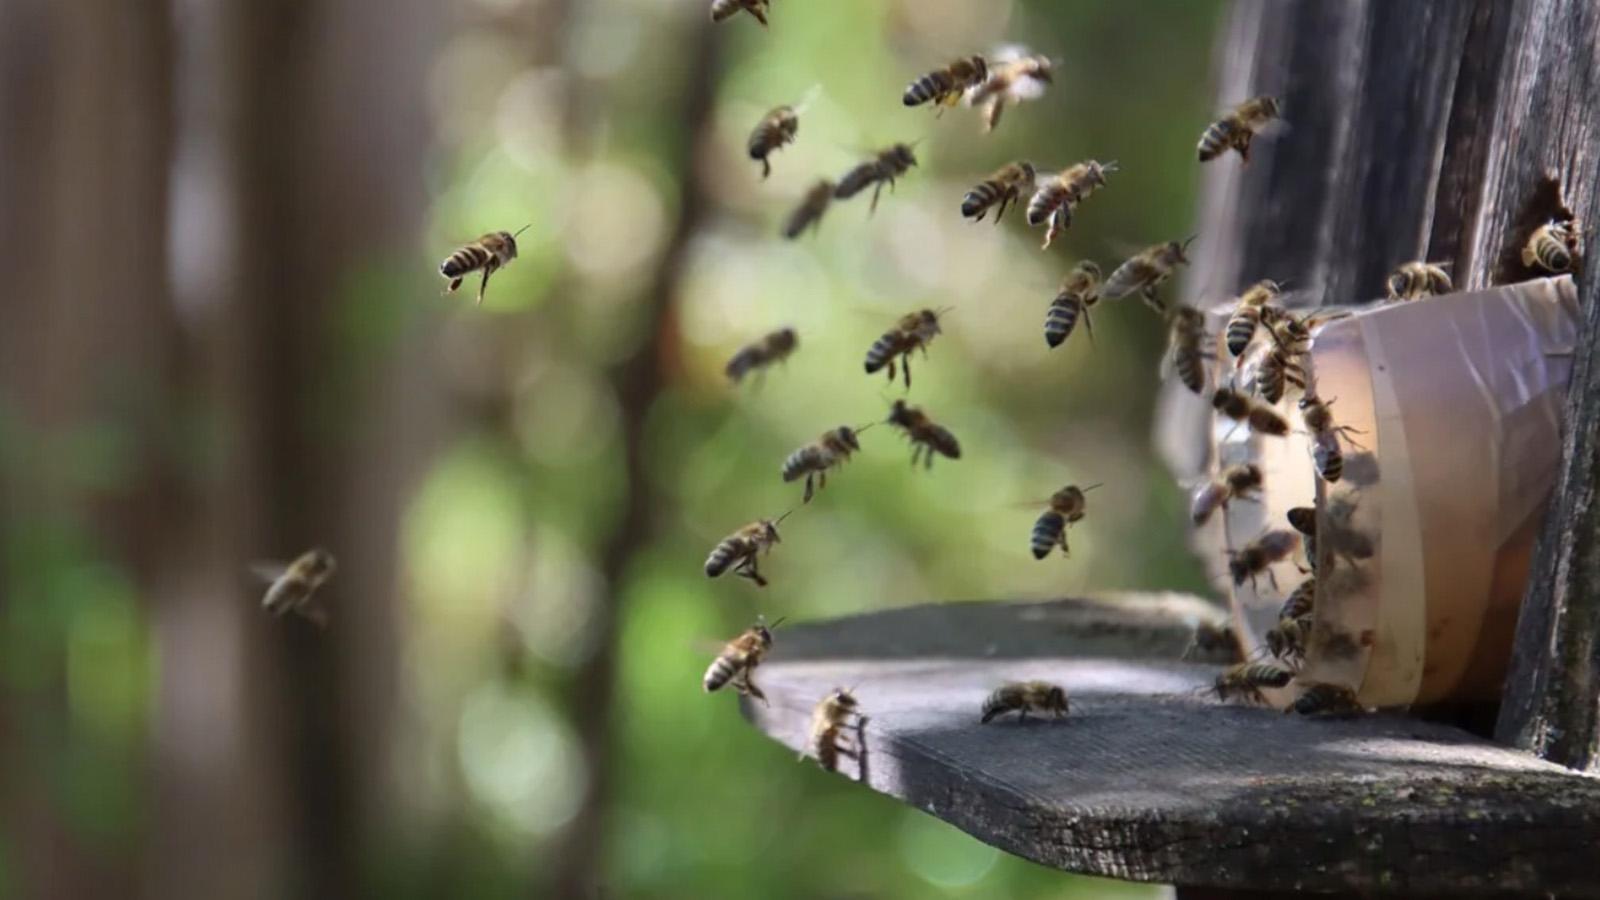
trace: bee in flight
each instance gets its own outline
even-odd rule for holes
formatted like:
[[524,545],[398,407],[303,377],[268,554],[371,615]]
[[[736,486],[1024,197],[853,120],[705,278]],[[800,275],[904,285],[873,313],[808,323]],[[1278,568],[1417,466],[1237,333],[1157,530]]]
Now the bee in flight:
[[1387,293],[1389,301],[1409,301],[1451,292],[1453,288],[1451,278],[1441,265],[1418,261],[1402,264],[1386,281]]
[[1216,357],[1209,347],[1205,313],[1192,307],[1178,305],[1169,312],[1169,348],[1165,359],[1171,370],[1185,387],[1197,395],[1203,394],[1207,381],[1207,363]]
[[762,619],[727,643],[705,673],[702,687],[706,693],[716,692],[730,683],[742,695],[751,696],[766,703],[766,696],[752,681],[753,673],[773,644],[772,632],[785,620],[781,618],[768,627]]
[[715,23],[725,21],[742,11],[748,13],[756,19],[763,27],[767,27],[770,0],[713,0],[710,9],[711,20]]
[[806,193],[799,204],[790,214],[785,221],[782,232],[784,237],[791,240],[798,238],[808,227],[814,229],[818,227],[834,196],[835,186],[831,180],[823,179],[814,184]]
[[1244,292],[1239,298],[1234,312],[1226,325],[1225,338],[1228,351],[1234,357],[1241,357],[1253,339],[1257,329],[1267,311],[1271,303],[1278,295],[1281,289],[1277,282],[1268,279],[1257,282]]
[[1258,499],[1264,482],[1263,474],[1256,464],[1237,464],[1224,469],[1217,477],[1199,488],[1194,494],[1191,504],[1191,519],[1196,526],[1205,525],[1218,509],[1226,509],[1231,500]]
[[[838,687],[814,707],[808,744],[820,767],[827,771],[837,771],[839,756],[858,759],[865,749],[846,739],[845,732],[854,717],[858,733],[866,718],[859,714],[859,703],[850,690]],[[804,759],[804,751],[799,758]]]
[[1052,348],[1059,346],[1067,340],[1081,315],[1092,342],[1093,332],[1090,310],[1098,301],[1101,270],[1097,264],[1089,260],[1082,260],[1063,279],[1058,292],[1048,309],[1044,327],[1044,334],[1047,345]]
[[455,251],[442,262],[440,268],[441,275],[450,280],[445,293],[452,293],[460,287],[467,275],[479,270],[483,272],[476,300],[477,305],[481,305],[489,278],[498,270],[517,258],[518,252],[516,237],[529,227],[525,225],[513,233],[504,231],[489,233]]
[[971,55],[954,61],[945,67],[926,74],[909,84],[903,93],[903,104],[908,108],[931,102],[939,107],[939,116],[946,108],[955,106],[967,91],[984,83],[989,78],[989,69],[986,59],[980,55]]
[[828,470],[845,464],[852,453],[860,450],[858,435],[869,428],[871,424],[859,427],[841,426],[823,434],[818,440],[797,449],[785,460],[781,471],[784,482],[791,482],[805,477],[804,502],[808,503],[813,498],[813,478],[817,479],[817,488],[825,488]]
[[1313,393],[1307,393],[1299,402],[1303,422],[1314,438],[1313,457],[1316,469],[1325,482],[1336,483],[1342,478],[1344,466],[1344,455],[1339,443],[1342,438],[1357,447],[1361,447],[1349,435],[1363,433],[1353,427],[1336,425],[1331,414],[1330,407],[1333,401],[1323,401]]
[[892,192],[897,177],[904,174],[918,164],[911,145],[898,143],[879,152],[874,158],[855,167],[845,174],[834,189],[834,199],[847,199],[856,195],[869,186],[875,185],[870,210],[875,212],[883,185],[887,182]]
[[254,571],[270,583],[262,599],[262,607],[272,615],[279,617],[291,612],[301,615],[318,626],[325,626],[327,619],[326,610],[312,604],[314,594],[337,572],[337,564],[332,554],[323,548],[315,548],[304,553],[288,564],[261,563],[253,566]]
[[1063,555],[1070,556],[1066,533],[1071,525],[1083,519],[1086,514],[1086,493],[1103,485],[1096,484],[1082,489],[1075,485],[1069,485],[1058,490],[1050,498],[1048,508],[1037,519],[1032,529],[1030,541],[1032,553],[1037,560],[1044,560],[1057,545],[1061,548]]
[[1036,174],[1034,166],[1026,161],[1017,161],[1004,166],[967,192],[961,206],[962,216],[981,222],[988,211],[998,203],[994,221],[998,225],[1009,206],[1019,202],[1021,195],[1034,189]]
[[1289,423],[1270,406],[1259,402],[1231,387],[1224,386],[1218,388],[1213,395],[1212,405],[1218,413],[1236,422],[1246,423],[1253,433],[1282,437],[1289,434]]
[[873,374],[886,368],[890,382],[895,378],[897,359],[902,370],[905,384],[908,390],[912,384],[909,360],[912,353],[920,348],[926,356],[928,344],[942,331],[939,319],[942,312],[929,309],[924,309],[901,317],[894,328],[886,332],[875,341],[866,354],[864,366],[866,374]]
[[961,454],[959,443],[949,430],[936,423],[919,408],[909,406],[902,400],[895,400],[887,422],[902,429],[913,443],[912,465],[916,465],[920,453],[926,468],[931,468],[933,456],[937,453],[951,459],[959,459]]
[[1230,149],[1236,150],[1244,163],[1248,163],[1250,147],[1253,137],[1279,116],[1279,102],[1271,96],[1260,96],[1243,102],[1226,115],[1211,124],[1203,133],[1198,144],[1198,158],[1200,162],[1207,162],[1221,155]]
[[758,557],[780,541],[777,525],[791,514],[792,510],[774,520],[764,519],[748,524],[726,537],[713,548],[704,565],[705,574],[711,578],[715,578],[732,568],[736,575],[752,580],[759,587],[766,587],[768,582],[758,571]]
[[1152,245],[1121,264],[1106,281],[1101,295],[1107,299],[1117,299],[1139,291],[1146,304],[1159,312],[1165,312],[1165,304],[1158,299],[1156,292],[1160,285],[1170,278],[1179,265],[1186,265],[1189,261],[1185,254],[1189,245],[1195,238],[1191,236],[1182,242],[1174,241]]
[[1529,268],[1538,267],[1555,274],[1569,271],[1578,250],[1578,234],[1575,221],[1570,220],[1552,220],[1534,231],[1521,251],[1521,258],[1524,266]]
[[1291,706],[1285,709],[1285,713],[1293,712],[1309,716],[1336,716],[1351,715],[1364,712],[1365,708],[1359,701],[1354,691],[1346,686],[1325,683],[1312,683]]
[[1289,558],[1294,552],[1299,543],[1298,535],[1291,531],[1279,529],[1270,531],[1238,550],[1227,550],[1229,572],[1235,586],[1241,586],[1247,579],[1255,590],[1257,576],[1265,572],[1275,588],[1277,579],[1270,570],[1271,565]]
[[771,166],[768,157],[774,152],[795,140],[798,131],[799,119],[798,113],[794,107],[786,105],[774,108],[766,114],[751,133],[748,142],[748,153],[751,159],[761,163],[763,168],[763,180],[770,176]]
[[1056,236],[1071,225],[1073,213],[1078,204],[1107,183],[1106,176],[1119,171],[1116,160],[1103,163],[1093,160],[1086,160],[1069,167],[1038,185],[1027,206],[1027,222],[1032,228],[1049,223],[1042,247],[1047,250]]
[[1011,712],[1017,712],[1019,722],[1025,721],[1030,711],[1040,714],[1049,713],[1058,719],[1068,715],[1068,698],[1064,689],[1058,685],[1042,681],[1007,682],[993,691],[983,702],[980,724],[986,724],[998,717]]
[[1235,697],[1254,704],[1263,704],[1267,701],[1262,693],[1262,688],[1281,688],[1288,685],[1293,676],[1292,672],[1276,665],[1246,662],[1235,665],[1216,676],[1211,689],[1219,700],[1226,701]]
[[759,379],[771,365],[784,361],[797,349],[798,339],[794,329],[786,327],[769,333],[758,340],[739,349],[725,366],[725,374],[735,386],[749,373],[756,372]]
[[993,131],[1008,105],[1038,98],[1043,95],[1046,85],[1053,82],[1054,62],[1046,56],[1029,54],[1018,49],[1010,52],[1009,58],[998,57],[989,65],[989,77],[968,94],[968,104],[983,110],[985,132]]

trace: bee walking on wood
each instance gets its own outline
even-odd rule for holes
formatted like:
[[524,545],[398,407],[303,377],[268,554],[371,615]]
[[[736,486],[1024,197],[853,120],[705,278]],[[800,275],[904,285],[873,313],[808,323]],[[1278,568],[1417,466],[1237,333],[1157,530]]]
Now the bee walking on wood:
[[1119,170],[1116,160],[1103,163],[1093,160],[1087,160],[1069,167],[1039,185],[1030,200],[1027,209],[1027,223],[1033,227],[1049,223],[1042,247],[1047,249],[1059,233],[1070,226],[1074,210],[1078,204],[1107,183],[1106,176]]
[[1165,359],[1171,370],[1185,387],[1197,395],[1203,395],[1207,380],[1207,363],[1216,358],[1208,345],[1211,339],[1207,333],[1205,313],[1192,307],[1178,306],[1169,312],[1169,347]]
[[1090,310],[1098,301],[1101,272],[1100,267],[1091,260],[1082,260],[1063,279],[1058,292],[1049,307],[1044,325],[1044,335],[1048,347],[1055,348],[1066,341],[1081,316],[1092,342],[1093,332]]
[[704,565],[705,574],[711,578],[715,578],[732,568],[736,575],[751,580],[759,587],[766,587],[768,582],[758,571],[759,556],[781,540],[776,526],[791,514],[792,510],[775,520],[764,519],[748,524],[726,537],[713,548]]
[[967,192],[961,206],[962,216],[981,222],[990,208],[998,204],[994,221],[998,225],[1009,206],[1018,202],[1022,193],[1033,191],[1036,175],[1034,166],[1026,161],[1017,161],[1004,166]]
[[753,673],[772,646],[773,640],[771,631],[781,625],[784,619],[780,618],[769,627],[761,620],[727,643],[721,652],[707,669],[703,679],[703,690],[708,693],[715,692],[730,684],[741,694],[754,697],[766,704],[766,695],[753,683]]
[[1524,266],[1530,268],[1538,267],[1556,275],[1570,270],[1578,250],[1578,235],[1575,222],[1571,220],[1552,220],[1534,231],[1521,251],[1521,258]]
[[886,182],[893,191],[897,177],[904,174],[917,164],[912,147],[901,142],[877,153],[875,158],[857,166],[845,174],[834,189],[834,198],[841,200],[853,197],[869,186],[875,186],[870,208],[874,213],[883,187]]
[[1230,149],[1237,151],[1244,163],[1248,163],[1250,146],[1253,138],[1279,116],[1279,102],[1271,96],[1260,96],[1241,103],[1225,116],[1209,125],[1200,138],[1197,149],[1199,161],[1203,163],[1216,158]]
[[1241,357],[1253,339],[1257,329],[1262,320],[1264,311],[1280,292],[1280,286],[1273,280],[1262,280],[1253,285],[1239,297],[1235,311],[1227,323],[1225,332],[1227,349],[1232,356]]
[[892,406],[888,422],[904,431],[913,444],[912,465],[916,465],[920,454],[926,468],[931,468],[933,457],[936,453],[951,459],[959,459],[961,454],[959,443],[949,430],[936,423],[919,408],[909,406],[902,400],[895,400]]
[[261,563],[253,566],[255,572],[270,583],[262,599],[262,606],[270,614],[280,617],[292,612],[303,616],[319,626],[326,625],[327,611],[312,605],[314,595],[337,571],[337,562],[330,552],[321,548],[315,548],[304,553],[288,564]]
[[1238,550],[1227,550],[1229,572],[1235,586],[1241,586],[1247,579],[1255,589],[1257,577],[1265,571],[1276,589],[1276,579],[1269,569],[1271,565],[1289,558],[1294,552],[1299,543],[1298,535],[1291,531],[1281,530],[1270,531]]
[[1174,241],[1152,245],[1126,261],[1115,270],[1107,280],[1102,291],[1104,299],[1117,299],[1136,292],[1140,293],[1145,303],[1158,312],[1165,312],[1166,308],[1156,295],[1157,289],[1172,276],[1178,265],[1187,265],[1186,249],[1195,238],[1191,236],[1182,242]]
[[1357,447],[1362,447],[1348,435],[1363,433],[1354,427],[1335,425],[1330,408],[1333,401],[1323,401],[1313,393],[1307,393],[1299,403],[1303,422],[1314,439],[1313,456],[1315,468],[1326,483],[1337,483],[1343,475],[1344,457],[1340,444],[1340,437]]
[[1039,714],[1050,713],[1057,719],[1067,716],[1069,709],[1067,694],[1061,686],[1042,681],[1007,682],[991,693],[983,703],[980,724],[986,724],[998,717],[1016,711],[1018,722],[1025,721],[1029,711]]
[[791,240],[798,238],[807,228],[817,229],[834,196],[835,184],[823,178],[809,189],[799,204],[786,219],[782,231],[784,237]]
[[1235,665],[1216,676],[1211,689],[1219,700],[1226,701],[1235,697],[1254,704],[1264,704],[1266,700],[1262,692],[1262,688],[1281,688],[1287,686],[1294,674],[1285,668],[1264,663],[1251,663],[1247,662]]
[[1270,406],[1256,401],[1233,388],[1224,386],[1217,389],[1213,396],[1212,405],[1218,413],[1236,422],[1245,423],[1255,433],[1281,437],[1289,434],[1289,423]]
[[768,178],[771,172],[770,155],[796,139],[800,117],[794,107],[785,105],[774,108],[766,114],[751,133],[747,147],[750,158],[762,164],[762,179]]
[[1049,508],[1038,517],[1031,531],[1030,543],[1033,556],[1040,561],[1046,558],[1055,547],[1059,546],[1064,556],[1071,556],[1066,534],[1072,524],[1082,520],[1086,514],[1086,493],[1103,485],[1097,484],[1081,489],[1075,485],[1069,485],[1056,491],[1049,500]]
[[828,469],[845,464],[853,452],[860,450],[858,435],[869,428],[871,424],[857,428],[842,426],[824,433],[818,440],[797,449],[785,460],[781,471],[784,482],[792,482],[804,476],[805,482],[803,502],[809,503],[813,496],[813,478],[817,479],[817,488],[825,488]]
[[909,360],[912,353],[920,348],[926,356],[928,345],[942,330],[939,319],[942,311],[925,309],[903,316],[893,329],[886,332],[873,343],[865,357],[864,368],[867,375],[886,369],[890,382],[895,378],[897,360],[903,372],[904,381],[908,390],[912,384]]
[[903,104],[909,108],[931,102],[939,107],[939,116],[946,108],[955,106],[967,91],[982,84],[988,79],[989,71],[986,59],[980,55],[972,55],[953,61],[950,65],[926,74],[909,84],[903,93]]
[[1285,713],[1293,712],[1309,716],[1339,716],[1356,714],[1366,711],[1353,690],[1345,686],[1326,683],[1312,683],[1291,706],[1284,710]]
[[733,355],[725,367],[725,373],[733,384],[738,385],[746,375],[754,372],[763,377],[767,368],[785,360],[797,349],[798,339],[794,329],[786,327],[769,333],[757,341],[743,347]]
[[[851,691],[838,687],[814,707],[810,731],[809,746],[820,767],[830,772],[837,770],[839,756],[858,759],[865,749],[846,739],[846,731],[854,718],[859,732],[859,725],[865,721],[859,712],[859,704]],[[804,751],[799,758],[804,759]]]
[[1205,525],[1218,509],[1226,509],[1231,500],[1258,499],[1265,480],[1260,469],[1256,464],[1238,464],[1226,468],[1214,479],[1199,488],[1193,496],[1190,509],[1192,522],[1197,526]]
[[982,109],[986,133],[996,128],[1007,105],[1037,98],[1043,95],[1046,86],[1053,82],[1054,62],[1046,56],[1027,54],[994,61],[989,68],[989,77],[980,85],[972,89],[968,96],[968,104]]
[[1451,278],[1441,265],[1418,261],[1413,261],[1401,265],[1386,281],[1387,294],[1389,301],[1409,301],[1449,293],[1454,289]]
[[756,19],[765,29],[768,25],[769,0],[713,0],[710,9],[711,20],[715,23],[725,21],[742,11],[748,13]]
[[442,262],[440,268],[441,275],[450,280],[445,293],[453,293],[460,287],[467,275],[479,270],[483,272],[476,300],[477,305],[481,305],[489,278],[498,270],[517,258],[518,252],[516,237],[531,226],[524,226],[513,233],[504,231],[489,233],[455,251]]

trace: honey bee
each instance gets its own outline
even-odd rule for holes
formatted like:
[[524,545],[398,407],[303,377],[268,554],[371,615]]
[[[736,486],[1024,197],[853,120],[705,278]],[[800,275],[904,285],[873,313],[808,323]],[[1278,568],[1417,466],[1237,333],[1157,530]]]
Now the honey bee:
[[763,167],[763,180],[770,176],[771,168],[768,156],[796,139],[800,117],[794,107],[783,105],[775,108],[766,114],[751,133],[748,142],[748,153],[751,159],[760,162]]
[[1303,660],[1312,623],[1309,615],[1296,618],[1280,618],[1274,626],[1265,632],[1264,639],[1270,654],[1276,659],[1285,661],[1296,666]]
[[1026,721],[1027,712],[1050,713],[1058,719],[1067,715],[1069,707],[1067,695],[1062,687],[1043,681],[1008,682],[993,691],[983,702],[980,724],[986,724],[998,717],[1014,711],[1018,713],[1018,722]]
[[1313,611],[1317,581],[1314,575],[1304,579],[1289,596],[1285,601],[1279,612],[1279,619],[1299,619],[1309,614]]
[[989,75],[987,60],[982,55],[972,55],[955,60],[947,66],[924,75],[909,84],[903,93],[903,104],[909,108],[931,102],[938,106],[940,116],[946,108],[955,106],[966,91],[984,83]]
[[1212,405],[1217,412],[1234,421],[1246,423],[1256,433],[1277,436],[1286,436],[1290,430],[1288,422],[1270,406],[1254,401],[1248,396],[1230,387],[1223,386],[1217,389],[1213,396]]
[[1357,507],[1348,497],[1335,497],[1328,501],[1324,518],[1319,530],[1319,539],[1337,555],[1353,565],[1359,560],[1368,559],[1375,555],[1376,549],[1372,537],[1351,524]]
[[813,478],[818,480],[817,488],[825,488],[828,469],[844,464],[853,452],[860,450],[858,435],[872,426],[856,428],[842,426],[824,433],[819,439],[796,450],[786,459],[782,467],[782,477],[785,482],[792,482],[804,476],[805,480],[804,502],[808,503],[813,498]]
[[1212,686],[1212,691],[1220,700],[1225,701],[1235,697],[1256,704],[1265,704],[1262,688],[1280,688],[1288,685],[1293,676],[1292,672],[1281,667],[1265,663],[1253,663],[1245,662],[1236,665],[1217,675]]
[[998,225],[1009,206],[1019,201],[1021,193],[1033,190],[1036,177],[1035,167],[1027,161],[1017,161],[1004,166],[967,192],[961,206],[962,216],[982,222],[989,209],[998,203],[995,220]]
[[518,253],[516,238],[530,226],[525,226],[513,233],[504,231],[489,233],[455,251],[442,262],[440,268],[441,275],[450,280],[445,293],[452,293],[460,287],[466,276],[475,271],[483,272],[476,300],[477,305],[481,305],[489,277],[517,257]]
[[1064,169],[1038,186],[1029,202],[1027,209],[1027,223],[1033,227],[1050,223],[1042,246],[1047,249],[1060,232],[1070,226],[1076,205],[1107,183],[1106,176],[1119,170],[1116,160],[1103,163],[1093,160],[1087,160]]
[[883,185],[887,182],[892,192],[897,177],[904,174],[912,167],[918,164],[911,147],[901,142],[879,152],[876,157],[855,167],[845,174],[834,190],[834,199],[849,199],[870,185],[875,185],[870,209],[875,212]]
[[1252,340],[1262,319],[1263,311],[1280,293],[1280,286],[1270,279],[1260,281],[1250,287],[1239,297],[1235,311],[1226,325],[1226,344],[1230,354],[1235,357],[1242,356]]
[[741,11],[747,12],[756,19],[763,27],[767,27],[770,0],[713,0],[710,10],[711,19],[714,23],[725,21]]
[[1574,220],[1552,220],[1534,231],[1521,251],[1521,258],[1524,266],[1530,268],[1537,266],[1549,272],[1558,274],[1569,271],[1578,249],[1578,236]]
[[1209,125],[1203,133],[1197,147],[1199,161],[1203,163],[1216,158],[1230,149],[1236,150],[1244,163],[1248,164],[1251,139],[1279,116],[1279,102],[1271,96],[1260,96],[1243,102],[1222,118]]
[[824,178],[815,184],[806,193],[797,207],[793,210],[785,221],[782,232],[784,237],[792,240],[798,237],[808,228],[816,229],[832,201],[836,185],[832,182]]
[[768,627],[762,619],[727,643],[706,671],[703,681],[703,690],[708,693],[714,692],[731,683],[739,693],[766,702],[765,694],[753,683],[753,673],[773,644],[772,632],[785,620],[781,618]]
[[1020,55],[1010,59],[998,60],[991,64],[988,79],[968,93],[968,101],[971,106],[983,108],[985,132],[992,131],[997,125],[1007,105],[1037,98],[1043,94],[1046,85],[1052,83],[1054,63],[1050,58],[1038,55]]
[[1081,314],[1092,342],[1093,332],[1090,310],[1098,301],[1101,270],[1093,261],[1083,260],[1063,279],[1058,292],[1047,312],[1044,328],[1046,344],[1053,349],[1067,340]]
[[1243,499],[1258,499],[1264,482],[1263,474],[1256,464],[1237,464],[1224,469],[1217,478],[1200,487],[1194,494],[1191,505],[1191,519],[1196,526],[1205,525],[1218,509],[1225,509],[1232,500]]
[[1049,500],[1049,508],[1038,517],[1031,531],[1031,549],[1035,558],[1042,561],[1058,545],[1065,556],[1071,556],[1066,536],[1070,525],[1083,519],[1086,514],[1086,493],[1100,486],[1096,484],[1081,489],[1075,485],[1069,485],[1056,491]]
[[1182,657],[1187,660],[1196,654],[1209,661],[1234,663],[1241,660],[1244,655],[1237,634],[1224,624],[1202,621],[1196,624],[1191,640]]
[[753,371],[763,376],[766,368],[783,361],[797,349],[798,339],[794,329],[786,327],[769,333],[757,341],[743,347],[733,355],[725,367],[725,373],[733,384],[738,385],[746,375]]
[[1316,537],[1317,532],[1316,513],[1314,507],[1293,507],[1288,510],[1287,519],[1292,528],[1301,534],[1308,566],[1314,574],[1317,566]]
[[759,587],[766,587],[768,582],[758,571],[759,555],[781,541],[776,527],[791,513],[786,513],[775,520],[764,519],[748,524],[726,537],[713,548],[705,563],[704,569],[707,577],[715,578],[732,568],[736,575],[752,580]]
[[253,567],[256,573],[270,583],[263,597],[262,606],[270,614],[279,617],[291,612],[301,615],[319,626],[326,625],[327,615],[325,610],[311,604],[316,591],[337,572],[337,564],[332,554],[323,548],[315,548],[304,553],[287,565],[268,563],[257,564]]
[[1264,353],[1256,370],[1256,391],[1269,404],[1274,405],[1281,401],[1290,386],[1303,391],[1306,387],[1306,374],[1302,365],[1282,346],[1274,346]]
[[1255,589],[1257,577],[1265,571],[1276,588],[1276,580],[1269,567],[1273,564],[1288,558],[1292,555],[1299,543],[1298,535],[1291,531],[1273,529],[1240,549],[1227,551],[1229,572],[1235,586],[1241,586],[1248,579]]
[[1196,395],[1203,394],[1206,383],[1207,363],[1215,357],[1208,347],[1205,313],[1192,307],[1180,306],[1172,309],[1169,314],[1169,348],[1165,359],[1184,386]]
[[1289,707],[1285,709],[1285,713],[1293,712],[1309,716],[1339,716],[1360,713],[1365,711],[1353,690],[1345,686],[1326,683],[1315,683],[1308,686],[1304,693]]
[[1165,305],[1156,296],[1157,288],[1171,277],[1178,265],[1186,265],[1189,261],[1184,252],[1195,238],[1191,236],[1182,242],[1174,241],[1153,245],[1124,262],[1108,278],[1102,292],[1105,299],[1117,299],[1139,291],[1145,302],[1158,312],[1165,312]]
[[[838,687],[817,704],[813,712],[809,744],[812,752],[821,768],[828,771],[836,771],[839,757],[858,758],[864,748],[854,746],[846,739],[845,732],[854,716],[858,725],[865,720],[860,716],[858,702],[851,691]],[[804,751],[799,758],[804,759]]]
[[1389,301],[1414,300],[1451,292],[1454,288],[1450,277],[1442,266],[1421,261],[1413,261],[1401,265],[1386,281]]
[[959,443],[950,431],[934,422],[919,408],[909,406],[902,400],[895,400],[887,422],[903,429],[913,444],[912,465],[916,465],[920,453],[926,468],[931,468],[933,456],[937,453],[951,459],[959,459],[961,454]]
[[1323,401],[1313,393],[1307,393],[1299,402],[1303,422],[1314,438],[1313,458],[1316,469],[1326,483],[1337,483],[1343,475],[1344,457],[1340,445],[1340,437],[1348,441],[1354,446],[1361,447],[1348,435],[1364,433],[1350,426],[1335,425],[1330,408],[1332,401]]
[[895,378],[897,358],[903,371],[903,377],[908,390],[912,384],[909,360],[912,353],[919,348],[926,354],[928,345],[934,337],[942,333],[939,319],[941,312],[929,309],[904,315],[897,323],[895,327],[878,338],[868,350],[864,363],[865,372],[869,375],[886,368],[890,382]]

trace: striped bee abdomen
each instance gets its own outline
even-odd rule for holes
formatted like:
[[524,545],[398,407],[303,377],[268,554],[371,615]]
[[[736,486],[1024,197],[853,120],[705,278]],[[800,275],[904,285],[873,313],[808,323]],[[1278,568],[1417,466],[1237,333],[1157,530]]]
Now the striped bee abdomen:
[[1067,200],[1067,189],[1057,181],[1040,188],[1030,200],[1026,213],[1028,224],[1035,227],[1044,224]]
[[871,374],[883,369],[894,357],[903,350],[901,335],[897,332],[891,332],[883,335],[870,347],[864,362],[865,373]]
[[1225,119],[1213,123],[1205,130],[1198,144],[1198,157],[1200,162],[1207,162],[1223,154],[1234,145],[1237,139],[1237,129],[1231,120]]
[[834,199],[848,199],[861,191],[870,185],[880,177],[880,169],[877,162],[867,162],[859,165],[849,171],[839,182],[834,191]]
[[908,107],[917,106],[943,96],[953,87],[954,80],[947,70],[940,70],[925,75],[908,85],[903,95],[903,104]]
[[996,717],[1021,708],[1021,696],[1019,691],[1009,686],[1005,686],[994,691],[986,697],[982,707],[981,723],[986,724]]
[[793,452],[785,461],[782,467],[782,477],[785,482],[792,482],[810,473],[826,468],[831,460],[829,454],[815,445],[808,445]]
[[745,541],[737,537],[729,537],[717,545],[708,557],[705,563],[705,572],[708,577],[716,578],[722,574],[739,558],[748,552]]
[[1313,453],[1315,467],[1325,482],[1332,483],[1338,482],[1342,477],[1344,458],[1336,435],[1326,434],[1319,437]]
[[730,380],[736,384],[740,382],[745,375],[763,361],[763,354],[757,347],[747,347],[737,352],[730,360],[725,367],[725,373]]
[[1231,355],[1235,357],[1242,355],[1253,338],[1258,325],[1259,313],[1255,308],[1246,308],[1238,311],[1229,321],[1226,331],[1226,345]]
[[930,425],[925,436],[926,443],[939,453],[951,459],[959,459],[961,454],[959,443],[953,434],[947,429],[939,425]]
[[1065,519],[1061,514],[1053,510],[1047,510],[1036,520],[1031,533],[1031,548],[1035,559],[1044,560],[1058,543],[1066,526]]
[[1205,374],[1203,366],[1203,359],[1198,354],[1187,353],[1179,354],[1174,358],[1173,369],[1181,384],[1190,391],[1197,394],[1201,393],[1205,386]]
[[1062,344],[1070,336],[1082,309],[1082,304],[1075,295],[1063,294],[1054,300],[1048,310],[1044,328],[1045,339],[1049,347],[1053,348]]
[[704,674],[703,687],[705,692],[714,692],[725,686],[734,676],[737,672],[737,667],[728,655],[724,654],[716,658]]
[[490,253],[482,247],[474,245],[469,245],[458,250],[445,259],[440,268],[441,275],[448,278],[456,278],[481,268],[492,258]]
[[979,184],[969,191],[964,197],[961,208],[963,217],[982,219],[989,208],[1005,194],[1005,189],[995,181],[990,180]]

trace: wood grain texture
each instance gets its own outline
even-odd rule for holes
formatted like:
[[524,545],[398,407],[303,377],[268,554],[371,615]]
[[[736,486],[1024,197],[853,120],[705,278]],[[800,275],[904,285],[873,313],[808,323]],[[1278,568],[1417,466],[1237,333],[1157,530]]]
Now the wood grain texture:
[[[772,704],[746,703],[745,712],[763,732],[792,748],[804,746],[811,706],[834,686],[854,686],[865,716],[865,782],[1013,854],[1069,871],[1134,880],[1227,889],[1502,895],[1532,892],[1595,897],[1593,850],[1600,838],[1600,781],[1443,726],[1384,715],[1320,721],[1221,704],[1200,693],[1218,668],[1178,661],[1190,620],[1181,612],[1123,597],[1111,608],[1088,602],[939,604],[785,629],[756,678]],[[1002,681],[1028,678],[1053,680],[1068,689],[1072,713],[1062,721],[977,723],[981,700]],[[842,777],[863,776],[848,759]]]

